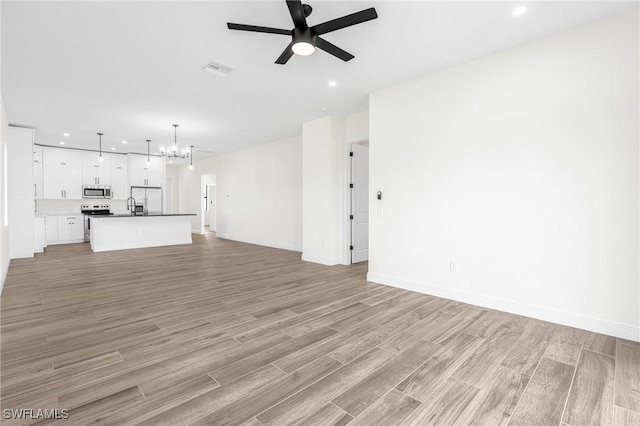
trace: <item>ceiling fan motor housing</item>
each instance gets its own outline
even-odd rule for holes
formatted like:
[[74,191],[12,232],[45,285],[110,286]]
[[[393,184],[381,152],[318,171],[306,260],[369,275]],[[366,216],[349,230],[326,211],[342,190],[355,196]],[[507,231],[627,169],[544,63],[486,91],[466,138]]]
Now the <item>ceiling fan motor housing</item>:
[[317,33],[311,28],[302,29],[298,28],[293,28],[293,42],[306,42],[316,46]]

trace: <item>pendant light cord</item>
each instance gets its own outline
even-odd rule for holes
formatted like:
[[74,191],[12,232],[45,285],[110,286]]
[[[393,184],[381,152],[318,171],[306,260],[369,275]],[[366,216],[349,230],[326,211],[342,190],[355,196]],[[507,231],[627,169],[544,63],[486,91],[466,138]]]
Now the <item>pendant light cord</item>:
[[102,157],[102,145],[101,140],[103,133],[97,133],[99,136],[99,156]]

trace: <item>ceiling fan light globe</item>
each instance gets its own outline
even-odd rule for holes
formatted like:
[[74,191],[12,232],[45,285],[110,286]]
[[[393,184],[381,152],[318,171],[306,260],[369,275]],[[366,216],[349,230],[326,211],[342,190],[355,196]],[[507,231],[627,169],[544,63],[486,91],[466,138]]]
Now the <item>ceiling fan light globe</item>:
[[292,47],[293,52],[298,55],[303,56],[307,56],[313,54],[315,51],[315,46],[312,44],[306,41],[300,41],[295,43]]

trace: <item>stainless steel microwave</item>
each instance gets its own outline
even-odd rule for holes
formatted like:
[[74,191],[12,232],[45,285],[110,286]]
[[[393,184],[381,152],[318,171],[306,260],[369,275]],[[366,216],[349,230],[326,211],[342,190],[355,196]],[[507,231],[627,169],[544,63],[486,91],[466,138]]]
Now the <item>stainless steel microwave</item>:
[[98,199],[112,199],[111,187],[103,185],[83,185],[82,194],[83,198]]

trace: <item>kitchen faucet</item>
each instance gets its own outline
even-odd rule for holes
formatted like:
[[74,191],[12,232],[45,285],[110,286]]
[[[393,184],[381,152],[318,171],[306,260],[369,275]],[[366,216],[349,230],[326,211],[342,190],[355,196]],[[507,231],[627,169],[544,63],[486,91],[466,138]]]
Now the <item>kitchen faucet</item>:
[[[134,197],[130,197],[126,199],[127,206],[127,210],[130,210],[132,215],[135,215],[135,204],[136,202]],[[129,200],[132,200],[132,202],[130,205]]]

